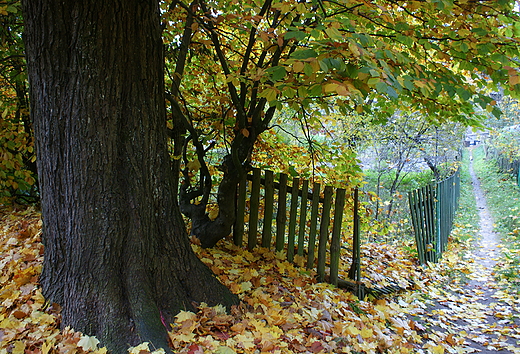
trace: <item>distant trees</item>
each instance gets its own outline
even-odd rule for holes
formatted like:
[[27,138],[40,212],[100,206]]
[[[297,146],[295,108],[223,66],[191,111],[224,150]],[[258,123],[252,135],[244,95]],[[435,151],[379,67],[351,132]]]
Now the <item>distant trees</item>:
[[19,1],[5,1],[0,3],[0,204],[8,203],[12,201],[24,202],[33,202],[37,200],[36,178],[37,174],[31,121],[29,113],[29,105],[28,88],[24,54],[24,46],[22,38],[23,20],[21,14],[21,9]]

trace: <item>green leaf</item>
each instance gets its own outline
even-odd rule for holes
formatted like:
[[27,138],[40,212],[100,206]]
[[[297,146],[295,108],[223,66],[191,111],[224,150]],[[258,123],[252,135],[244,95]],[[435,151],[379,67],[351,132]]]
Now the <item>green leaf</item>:
[[314,73],[314,71],[311,65],[307,63],[305,63],[304,67],[304,71],[305,75],[310,76]]
[[300,31],[289,31],[284,35],[284,39],[289,39],[294,38],[298,41],[302,41],[303,40],[307,37],[307,33]]
[[367,83],[371,86],[376,85],[380,82],[380,78],[378,77],[374,77],[376,78],[370,78]]
[[343,35],[335,28],[327,28],[325,31],[328,36],[332,39],[339,40],[343,40]]
[[322,71],[327,72],[328,72],[329,68],[326,62],[322,60],[320,60],[319,63],[319,65]]
[[263,97],[267,99],[266,100],[270,102],[276,100],[277,94],[277,90],[276,90],[273,88],[268,87],[259,94],[259,97]]
[[271,76],[272,81],[278,81],[282,79],[286,76],[286,71],[285,67],[280,66],[276,66],[266,70]]
[[309,95],[312,96],[321,96],[322,90],[322,89],[321,85],[317,84],[312,86],[311,87],[309,91]]
[[297,50],[293,53],[291,54],[291,58],[303,60],[304,59],[314,58],[317,57],[317,53],[312,49],[300,49],[302,50]]

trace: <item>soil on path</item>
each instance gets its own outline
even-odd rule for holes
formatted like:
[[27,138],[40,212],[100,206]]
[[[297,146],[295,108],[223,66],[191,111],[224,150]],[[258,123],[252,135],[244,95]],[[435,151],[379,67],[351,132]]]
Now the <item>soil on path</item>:
[[493,231],[493,220],[487,206],[485,196],[481,188],[479,180],[474,171],[472,157],[470,157],[470,173],[480,219],[480,236],[476,242],[474,250],[465,257],[470,265],[470,272],[464,281],[445,284],[445,288],[430,293],[430,300],[421,315],[421,323],[427,327],[429,333],[439,332],[464,338],[464,353],[520,353],[520,300],[513,298],[499,288],[494,279],[494,269],[500,257],[500,236]]

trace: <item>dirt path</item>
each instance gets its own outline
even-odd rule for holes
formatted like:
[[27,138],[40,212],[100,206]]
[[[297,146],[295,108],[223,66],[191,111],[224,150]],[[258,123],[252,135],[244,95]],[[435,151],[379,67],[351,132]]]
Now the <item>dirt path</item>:
[[486,204],[486,199],[473,168],[473,162],[471,157],[470,162],[470,173],[480,219],[480,234],[473,252],[465,256],[469,266],[469,275],[461,282],[448,282],[428,294],[430,299],[426,303],[420,322],[426,326],[428,333],[432,333],[431,339],[435,340],[436,333],[443,337],[451,335],[464,338],[462,353],[520,353],[520,299],[514,298],[500,289],[494,279],[494,268],[499,260],[501,245],[499,235],[493,231],[493,220]]
[[[472,254],[474,258],[474,271],[469,276],[469,281],[463,290],[463,297],[471,302],[470,306],[476,310],[481,309],[481,316],[470,315],[463,319],[467,324],[467,331],[469,340],[469,346],[482,353],[520,353],[520,346],[518,342],[518,331],[514,331],[518,324],[512,319],[512,315],[518,315],[518,303],[511,303],[510,298],[498,288],[494,278],[494,268],[499,260],[500,252],[500,236],[493,231],[493,219],[488,209],[485,196],[481,188],[480,182],[473,168],[472,149],[471,153],[469,171],[472,179],[472,183],[480,220],[480,237],[478,245]],[[464,316],[464,312],[459,314]]]

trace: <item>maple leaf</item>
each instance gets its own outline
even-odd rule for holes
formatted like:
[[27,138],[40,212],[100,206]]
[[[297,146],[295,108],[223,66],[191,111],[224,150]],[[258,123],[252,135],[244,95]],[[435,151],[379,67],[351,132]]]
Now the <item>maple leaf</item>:
[[77,345],[87,351],[88,350],[96,350],[99,343],[100,343],[98,339],[96,337],[92,336],[82,335]]
[[217,354],[236,354],[236,351],[235,351],[231,348],[227,346],[219,346],[215,351],[214,353]]

